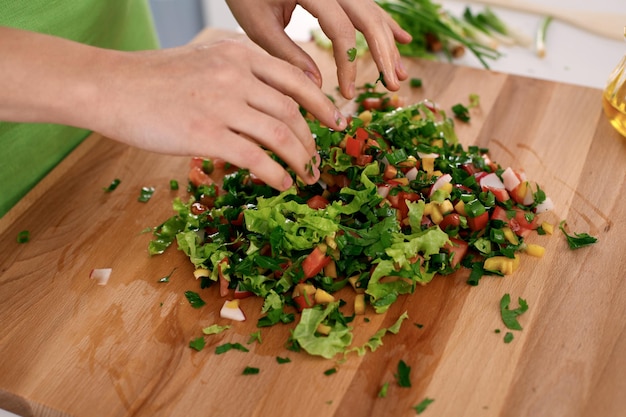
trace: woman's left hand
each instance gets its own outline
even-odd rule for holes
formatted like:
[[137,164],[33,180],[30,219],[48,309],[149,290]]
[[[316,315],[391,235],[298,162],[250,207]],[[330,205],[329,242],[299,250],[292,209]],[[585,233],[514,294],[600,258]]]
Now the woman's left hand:
[[284,30],[290,20],[295,8],[298,4],[318,19],[321,28],[332,41],[339,85],[342,95],[347,98],[353,98],[355,94],[356,63],[350,59],[348,51],[355,46],[355,29],[363,33],[378,69],[383,75],[386,88],[394,91],[399,88],[399,81],[406,79],[407,74],[404,68],[395,42],[409,43],[412,37],[405,31],[379,6],[372,0],[226,0],[227,3],[238,22],[252,40],[273,55],[289,62],[303,70],[317,85],[321,86],[321,74],[313,59],[288,37]]

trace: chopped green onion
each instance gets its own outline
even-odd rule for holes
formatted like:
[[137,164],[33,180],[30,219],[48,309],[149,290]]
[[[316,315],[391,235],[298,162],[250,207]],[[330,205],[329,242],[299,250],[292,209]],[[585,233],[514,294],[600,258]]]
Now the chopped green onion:
[[418,78],[411,78],[410,81],[410,87],[414,88],[418,88],[422,87],[422,80]]
[[324,371],[324,375],[328,376],[333,374],[337,372],[337,369],[335,368],[331,368]]
[[470,201],[465,204],[465,210],[468,216],[469,217],[474,218],[479,216],[486,212],[486,208],[485,207],[478,199],[473,199],[475,200]]
[[549,26],[553,19],[551,15],[544,17],[540,26],[537,32],[536,39],[536,51],[537,55],[541,58],[545,57],[546,51],[546,47],[545,43],[546,39],[548,26]]
[[173,179],[171,180],[170,181],[170,189],[173,190],[177,190],[179,189],[179,185],[177,180]]
[[116,189],[119,184],[120,184],[121,180],[116,178],[110,183],[108,187],[104,187],[103,190],[106,192],[111,192]]
[[17,236],[17,242],[21,244],[29,242],[30,238],[30,232],[27,230],[22,230],[24,231],[20,231]]
[[460,120],[464,122],[469,122],[470,120],[469,110],[467,107],[460,103],[457,104],[453,106],[452,105],[452,110],[455,116]]
[[385,398],[387,395],[388,390],[389,386],[389,382],[385,382],[382,386],[378,393],[378,397],[381,398]]
[[138,197],[138,201],[141,202],[148,202],[151,198],[155,191],[155,187],[142,187],[141,191],[140,192],[140,196]]

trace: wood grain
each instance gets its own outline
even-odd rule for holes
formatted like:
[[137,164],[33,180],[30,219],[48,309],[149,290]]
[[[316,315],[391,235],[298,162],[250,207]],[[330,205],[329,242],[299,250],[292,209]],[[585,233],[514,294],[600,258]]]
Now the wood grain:
[[[198,353],[187,346],[207,325],[228,323],[218,317],[222,301],[214,287],[201,292],[208,305],[198,310],[191,308],[183,295],[186,290],[198,290],[189,261],[175,249],[155,258],[148,257],[146,228],[156,226],[172,214],[171,203],[175,196],[185,196],[185,190],[169,191],[170,178],[184,184],[189,159],[151,154],[93,134],[0,223],[0,407],[28,416],[392,416],[415,416],[413,407],[427,397],[435,400],[422,415],[429,416],[621,416],[626,406],[626,326],[626,251],[625,188],[626,141],[612,129],[602,114],[599,90],[438,63],[406,60],[411,77],[422,77],[424,88],[412,89],[406,84],[399,93],[409,101],[431,98],[447,109],[474,93],[480,94],[480,107],[472,110],[472,122],[456,126],[461,143],[488,147],[497,163],[523,169],[554,199],[557,208],[543,218],[554,223],[566,218],[569,229],[598,236],[597,245],[576,251],[569,250],[562,234],[532,237],[531,241],[547,247],[544,259],[524,257],[519,271],[507,278],[484,278],[476,288],[466,285],[467,272],[439,278],[399,301],[384,316],[368,312],[369,323],[357,318],[355,338],[362,342],[407,310],[409,318],[398,335],[388,335],[379,351],[338,363],[288,351],[284,346],[290,326],[262,329],[262,343],[247,344],[250,334],[256,331],[260,300],[245,300],[243,307],[250,319],[223,333],[207,337],[207,347]],[[528,300],[529,310],[519,319],[524,329],[505,345],[498,304],[504,293]],[[323,70],[326,91],[335,92],[335,70],[330,54],[305,44]],[[403,389],[393,381],[399,359],[411,366],[412,387]],[[110,283],[101,287],[88,278],[91,268],[113,267]],[[359,62],[360,84],[377,79],[377,70],[367,57]],[[214,355],[215,347],[226,342],[240,342],[251,350],[247,353],[235,351]],[[156,186],[156,193],[147,204],[136,201],[142,186]],[[16,235],[27,228],[33,236],[28,244],[17,244]],[[197,41],[220,39],[225,33],[208,30]],[[121,185],[112,194],[101,191],[115,178],[121,178]],[[246,365],[260,368],[259,375],[241,375]],[[385,382],[390,382],[387,398],[376,396]],[[290,357],[291,363],[279,365],[275,356]],[[170,283],[156,282],[174,270]],[[335,375],[323,375],[330,367],[338,367]]]

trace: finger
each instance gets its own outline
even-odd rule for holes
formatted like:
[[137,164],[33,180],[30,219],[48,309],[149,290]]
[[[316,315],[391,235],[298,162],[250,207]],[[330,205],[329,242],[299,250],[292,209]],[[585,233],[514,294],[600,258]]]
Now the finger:
[[[259,111],[253,107],[249,107],[239,113],[236,117],[227,119],[226,123],[232,131],[245,135],[257,144],[272,151],[282,160],[293,169],[295,173],[308,183],[316,182],[320,173],[310,169],[311,160],[315,153],[314,141],[306,123],[304,123],[305,134],[311,146],[305,146],[302,140],[294,133],[293,126],[286,123],[282,119],[273,117],[266,112],[266,107]],[[301,116],[297,117],[292,113],[285,116],[293,121],[298,119],[303,120]],[[297,105],[294,112],[297,113]]]
[[354,98],[355,93],[356,63],[350,56],[349,51],[356,46],[356,32],[355,27],[346,13],[336,1],[308,0],[310,1],[300,1],[301,6],[318,19],[321,29],[332,42],[334,56],[337,68],[337,76],[341,94],[348,99]]
[[[347,122],[345,117],[337,108],[329,98],[303,73],[296,68],[282,61],[269,57],[259,57],[258,63],[252,67],[254,75],[271,87],[292,98],[303,107],[312,114],[325,125],[336,130],[344,130],[347,126]],[[271,114],[278,118],[284,118],[284,115],[278,114],[282,109],[278,109]],[[281,106],[280,101],[277,101],[273,106]],[[269,100],[265,100],[265,105],[270,106]]]
[[257,177],[263,181],[268,185],[280,191],[286,190],[293,184],[293,180],[287,171],[277,162],[272,159],[258,144],[246,139],[240,135],[230,131],[223,130],[219,139],[222,144],[227,142],[226,146],[221,145],[214,149],[209,148],[205,153],[199,153],[208,157],[219,157],[241,168],[247,169]]
[[273,56],[284,60],[299,68],[320,88],[322,84],[322,79],[320,70],[312,58],[287,35],[284,30],[289,20],[289,16],[284,16],[277,12],[273,13],[271,8],[263,8],[257,11],[254,22],[246,25],[246,33],[249,38]]
[[400,87],[398,74],[402,77],[404,73],[401,66],[401,62],[399,53],[395,43],[395,34],[394,29],[400,29],[396,24],[391,25],[393,19],[374,2],[368,2],[366,7],[363,6],[362,2],[344,1],[341,4],[345,11],[351,19],[355,27],[364,34],[373,58],[380,72],[383,74],[385,85],[389,90],[396,90]]
[[298,104],[291,98],[279,92],[265,83],[259,83],[259,86],[247,98],[249,106],[288,126],[293,135],[301,144],[310,157],[316,150],[316,145],[308,125],[301,113]]

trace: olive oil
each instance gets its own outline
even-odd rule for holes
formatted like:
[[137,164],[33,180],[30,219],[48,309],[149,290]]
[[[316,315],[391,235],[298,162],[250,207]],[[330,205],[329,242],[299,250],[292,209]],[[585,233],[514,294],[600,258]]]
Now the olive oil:
[[[608,82],[603,94],[602,102],[605,114],[613,127],[622,135],[626,137],[626,54],[610,75]],[[626,26],[623,32],[626,40]]]

